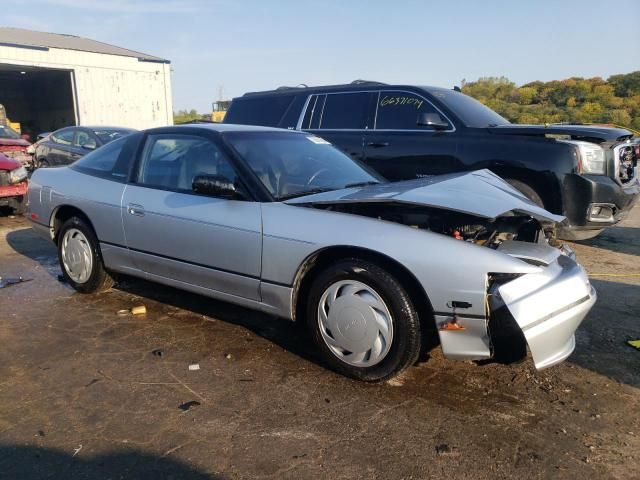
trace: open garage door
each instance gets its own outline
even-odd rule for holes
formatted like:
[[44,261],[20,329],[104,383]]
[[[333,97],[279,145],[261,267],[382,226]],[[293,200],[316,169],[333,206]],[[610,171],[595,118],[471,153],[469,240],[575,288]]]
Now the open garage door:
[[28,67],[16,65],[0,64],[0,104],[4,105],[7,117],[13,122],[19,122],[23,134],[28,134],[33,141],[39,133],[53,131],[66,126],[76,125],[77,119],[75,108],[72,71]]

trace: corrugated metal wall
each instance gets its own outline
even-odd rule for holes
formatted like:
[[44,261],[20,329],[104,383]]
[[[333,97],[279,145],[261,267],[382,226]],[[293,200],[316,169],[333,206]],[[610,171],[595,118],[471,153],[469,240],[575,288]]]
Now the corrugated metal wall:
[[72,71],[76,109],[76,119],[79,125],[106,125],[130,127],[140,129],[173,124],[170,69],[170,64],[144,61],[140,61],[136,58],[77,51],[56,49],[42,50],[4,46],[0,46],[0,70],[3,64],[9,65],[55,69]]

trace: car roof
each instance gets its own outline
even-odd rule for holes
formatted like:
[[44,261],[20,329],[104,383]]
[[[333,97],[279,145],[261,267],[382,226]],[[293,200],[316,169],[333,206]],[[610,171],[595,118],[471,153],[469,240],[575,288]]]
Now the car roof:
[[[271,127],[231,124],[215,123],[199,124],[193,123],[195,124],[184,124],[165,127],[159,127],[159,129],[165,129],[169,128],[176,129],[195,129],[219,132],[219,133],[230,132],[282,132],[301,133],[297,131]],[[154,129],[147,131],[153,131]]]
[[259,96],[264,95],[288,95],[300,93],[306,93],[311,94],[321,92],[334,92],[362,91],[385,90],[395,90],[416,89],[430,91],[438,91],[451,90],[440,87],[400,84],[385,84],[377,82],[359,82],[361,83],[341,84],[336,85],[314,86],[310,87],[306,86],[296,87],[281,87],[277,89],[264,91],[250,92],[246,93],[238,98]]
[[97,125],[72,125],[63,127],[51,132],[48,132],[49,134],[58,132],[58,131],[75,128],[93,130],[91,131],[100,130],[122,130],[134,132],[138,130],[132,128],[126,127],[111,126]]

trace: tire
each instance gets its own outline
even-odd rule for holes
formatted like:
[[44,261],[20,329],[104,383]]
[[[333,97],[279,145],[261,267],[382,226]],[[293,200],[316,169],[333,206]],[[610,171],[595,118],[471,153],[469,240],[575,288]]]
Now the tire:
[[532,187],[525,183],[521,181],[514,179],[508,179],[508,178],[504,180],[541,208],[545,208],[543,200],[540,196]]
[[15,215],[24,215],[24,214],[26,210],[26,205],[25,198],[26,197],[22,196],[15,200],[14,209]]
[[58,256],[61,269],[66,282],[79,292],[84,293],[94,293],[108,290],[115,283],[104,267],[98,242],[92,227],[83,219],[79,217],[72,217],[62,225],[58,237]]
[[313,280],[307,300],[306,320],[312,336],[327,365],[336,372],[355,379],[372,382],[389,379],[417,361],[421,345],[421,334],[418,314],[406,290],[396,278],[375,264],[361,259],[350,258],[341,260],[324,270]]

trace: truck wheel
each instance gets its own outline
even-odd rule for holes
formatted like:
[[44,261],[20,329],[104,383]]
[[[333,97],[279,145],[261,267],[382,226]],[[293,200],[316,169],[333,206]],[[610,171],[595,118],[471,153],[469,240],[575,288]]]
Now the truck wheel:
[[407,292],[396,278],[383,269],[370,262],[354,258],[339,261],[321,272],[313,282],[307,301],[307,322],[314,340],[327,364],[334,370],[346,376],[365,381],[378,381],[390,378],[417,361],[421,344],[420,324],[418,315]]
[[519,191],[534,203],[542,208],[545,208],[542,200],[538,193],[529,185],[518,180],[506,178],[505,181],[513,187]]
[[93,293],[107,290],[113,286],[113,280],[104,267],[98,242],[92,228],[82,219],[78,217],[72,217],[63,224],[58,235],[58,256],[63,275],[68,284],[81,293]]

